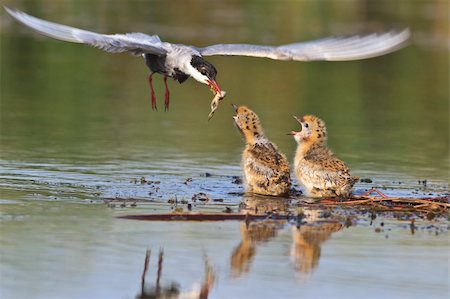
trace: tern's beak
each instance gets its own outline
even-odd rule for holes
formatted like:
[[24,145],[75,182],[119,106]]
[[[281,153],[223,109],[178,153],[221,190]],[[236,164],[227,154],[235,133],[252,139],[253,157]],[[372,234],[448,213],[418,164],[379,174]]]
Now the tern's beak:
[[218,93],[222,95],[222,92],[217,83],[215,80],[207,80],[207,83],[212,90],[217,94]]

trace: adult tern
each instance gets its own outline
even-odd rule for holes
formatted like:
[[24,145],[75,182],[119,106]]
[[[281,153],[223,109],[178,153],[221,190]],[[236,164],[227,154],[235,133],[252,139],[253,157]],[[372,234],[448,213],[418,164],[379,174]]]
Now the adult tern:
[[205,47],[198,47],[161,41],[157,35],[149,35],[142,33],[108,34],[101,34],[51,22],[36,18],[21,11],[4,7],[7,12],[18,21],[42,34],[59,40],[90,45],[111,53],[127,52],[144,58],[150,72],[148,79],[151,90],[152,108],[156,110],[156,99],[152,82],[152,76],[155,72],[164,76],[165,94],[165,110],[169,108],[169,90],[167,86],[167,76],[182,83],[191,77],[201,83],[208,85],[216,95],[223,95],[216,81],[217,71],[214,66],[203,58],[204,56],[223,55],[231,55],[260,57],[278,60],[311,61],[344,61],[371,58],[393,52],[405,46],[409,41],[411,34],[408,29],[361,36],[333,37],[278,46],[255,45],[249,44],[218,44]]

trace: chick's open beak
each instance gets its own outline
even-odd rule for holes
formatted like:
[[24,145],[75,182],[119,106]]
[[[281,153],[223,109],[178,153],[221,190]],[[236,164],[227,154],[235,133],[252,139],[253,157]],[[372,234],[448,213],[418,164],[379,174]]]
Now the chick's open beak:
[[293,115],[294,120],[295,118],[300,124],[302,122],[301,119],[296,116]]
[[215,80],[207,80],[207,83],[212,90],[217,94],[217,93],[221,95],[222,95],[222,92],[217,83]]
[[292,135],[293,136],[297,134],[299,132],[293,131],[290,132],[286,134],[288,135]]
[[234,104],[231,104],[233,108],[235,111],[236,113],[238,109],[238,106]]

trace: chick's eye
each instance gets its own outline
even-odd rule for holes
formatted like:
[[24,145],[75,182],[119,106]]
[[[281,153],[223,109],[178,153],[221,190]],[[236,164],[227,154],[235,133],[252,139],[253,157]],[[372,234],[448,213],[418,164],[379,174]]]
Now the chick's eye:
[[308,123],[306,123],[304,124],[305,128],[308,128],[309,127]]

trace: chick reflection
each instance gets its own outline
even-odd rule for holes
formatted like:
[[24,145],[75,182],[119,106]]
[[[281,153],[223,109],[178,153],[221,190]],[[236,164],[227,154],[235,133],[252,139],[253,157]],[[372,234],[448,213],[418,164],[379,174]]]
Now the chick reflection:
[[300,227],[293,226],[292,229],[293,242],[291,248],[290,255],[295,268],[301,275],[309,275],[318,265],[321,253],[321,247],[322,243],[329,239],[333,233],[342,229],[342,224],[331,222],[326,223],[301,225]]
[[[255,196],[245,196],[243,199],[243,206],[242,211],[254,214],[273,216],[284,216],[297,224],[292,227],[292,243],[290,252],[290,256],[296,271],[303,275],[308,275],[318,266],[321,253],[321,245],[330,238],[333,233],[342,229],[343,225],[339,222],[327,221],[323,221],[323,211],[315,208],[304,208],[292,213],[289,208],[290,199],[275,199],[271,197]],[[252,260],[256,253],[256,249],[259,244],[269,241],[275,237],[280,229],[287,223],[287,220],[265,220],[267,221],[252,223],[241,223],[241,242],[235,249],[231,257],[231,271],[232,277],[238,277],[244,273],[249,271]]]
[[[241,223],[240,230],[241,238],[241,242],[234,250],[231,257],[231,276],[236,278],[249,271],[251,263],[256,252],[256,248],[259,244],[270,241],[272,239],[276,236],[278,231],[286,224],[286,220],[266,220],[266,221],[250,223]],[[268,215],[287,212],[287,200],[279,199],[281,198],[274,199],[270,197],[258,196],[245,196],[243,201],[244,205],[240,212],[247,212],[260,215],[264,214]]]
[[289,204],[289,199],[283,198],[275,198],[271,196],[253,195],[245,195],[242,202],[243,204],[241,208],[241,212],[254,214],[259,215],[269,214],[278,213],[285,214],[288,212]]
[[231,276],[235,278],[249,271],[252,260],[256,252],[257,245],[268,241],[276,236],[278,230],[283,227],[286,221],[278,221],[266,220],[266,221],[254,223],[241,223],[241,242],[234,250],[231,257]]
[[141,292],[134,298],[139,299],[163,299],[190,298],[207,299],[210,291],[214,283],[215,277],[211,266],[208,260],[207,256],[205,256],[205,277],[200,290],[193,290],[189,292],[180,292],[179,284],[172,282],[168,287],[161,287],[160,280],[162,272],[163,266],[164,252],[161,248],[158,257],[158,265],[156,281],[155,285],[151,287],[146,287],[145,278],[148,270],[150,259],[151,251],[147,250],[144,263],[144,267],[141,279]]

